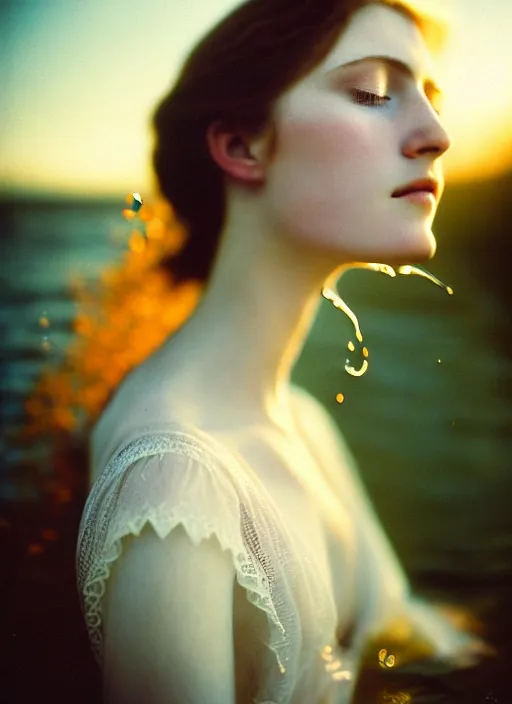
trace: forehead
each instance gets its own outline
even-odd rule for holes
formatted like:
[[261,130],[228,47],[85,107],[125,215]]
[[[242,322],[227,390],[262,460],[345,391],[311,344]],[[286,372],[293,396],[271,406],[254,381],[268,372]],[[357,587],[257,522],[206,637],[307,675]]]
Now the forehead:
[[372,55],[388,55],[408,64],[416,75],[435,80],[435,70],[433,58],[419,29],[412,20],[396,10],[382,4],[375,3],[366,6],[355,12],[328,55],[314,71],[314,74],[323,74],[343,64]]

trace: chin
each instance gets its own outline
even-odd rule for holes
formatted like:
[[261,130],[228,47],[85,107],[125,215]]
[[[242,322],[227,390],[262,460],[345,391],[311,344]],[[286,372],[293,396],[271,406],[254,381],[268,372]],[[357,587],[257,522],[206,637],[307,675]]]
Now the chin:
[[433,259],[436,253],[437,247],[437,243],[435,238],[431,233],[430,236],[424,239],[423,243],[414,250],[411,254],[409,260],[412,264],[412,262],[420,262],[427,261]]
[[437,248],[437,243],[433,234],[423,235],[420,239],[407,241],[409,246],[403,246],[403,241],[401,246],[397,246],[395,251],[382,256],[379,262],[394,265],[399,265],[425,262],[434,258]]

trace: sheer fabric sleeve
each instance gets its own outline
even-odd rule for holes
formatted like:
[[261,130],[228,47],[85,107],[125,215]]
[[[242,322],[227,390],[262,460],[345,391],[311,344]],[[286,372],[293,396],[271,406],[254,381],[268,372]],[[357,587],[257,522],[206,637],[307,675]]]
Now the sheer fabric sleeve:
[[237,494],[219,471],[215,472],[198,453],[185,452],[186,446],[181,445],[177,451],[148,454],[148,445],[139,441],[128,446],[111,462],[93,485],[84,509],[80,526],[76,559],[78,586],[81,604],[93,651],[98,663],[102,666],[102,601],[112,564],[121,554],[123,547],[122,539],[129,534],[139,536],[145,524],[150,523],[158,536],[163,540],[176,525],[182,524],[195,546],[215,533],[224,550],[231,550],[234,562],[239,562],[244,551],[240,527],[237,521]]
[[178,525],[182,525],[194,544],[215,535],[223,549],[231,554],[239,584],[246,590],[248,600],[266,613],[269,625],[269,656],[259,702],[288,702],[297,677],[298,659],[301,644],[300,622],[289,583],[293,573],[271,516],[239,472],[235,475],[234,467],[186,436],[166,434],[141,437],[130,443],[114,456],[92,486],[81,518],[76,555],[76,566],[79,597],[93,653],[99,665],[103,669],[103,597],[112,566],[123,550],[123,538],[129,535],[139,536],[146,523],[150,523],[158,536],[163,539]]

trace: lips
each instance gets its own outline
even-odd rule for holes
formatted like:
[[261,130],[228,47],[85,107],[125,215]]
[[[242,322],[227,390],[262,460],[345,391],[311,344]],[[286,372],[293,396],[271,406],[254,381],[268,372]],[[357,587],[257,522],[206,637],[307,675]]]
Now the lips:
[[400,197],[412,192],[431,192],[437,199],[438,183],[435,179],[427,178],[413,181],[398,188],[392,193],[392,197]]

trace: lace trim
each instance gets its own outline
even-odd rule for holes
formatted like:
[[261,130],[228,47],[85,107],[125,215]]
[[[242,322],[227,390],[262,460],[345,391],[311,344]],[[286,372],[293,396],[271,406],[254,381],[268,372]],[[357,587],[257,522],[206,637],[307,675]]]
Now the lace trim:
[[[130,442],[112,458],[93,486],[87,499],[80,524],[76,556],[77,581],[82,609],[95,659],[102,669],[103,651],[102,602],[112,563],[122,554],[122,538],[131,532],[138,537],[146,523],[150,523],[160,538],[164,538],[176,525],[183,523],[195,545],[212,534],[216,534],[223,549],[231,551],[239,585],[246,590],[248,600],[267,614],[270,633],[269,649],[274,653],[278,665],[277,673],[269,673],[265,685],[265,697],[260,703],[278,704],[288,700],[297,676],[296,667],[297,653],[292,651],[291,631],[298,629],[296,616],[284,610],[286,585],[276,583],[276,576],[272,561],[260,545],[255,517],[249,506],[240,500],[240,524],[242,543],[233,549],[234,536],[226,533],[206,520],[197,520],[190,514],[189,507],[179,504],[159,513],[154,507],[145,506],[131,522],[122,526],[118,533],[109,538],[109,531],[114,513],[128,475],[127,468],[141,458],[168,453],[177,453],[198,461],[210,472],[219,470],[219,461],[184,433],[177,431],[172,433],[145,435]],[[286,551],[277,533],[262,514],[259,518],[265,524],[276,554],[285,561]],[[243,486],[250,500],[255,490],[239,471],[236,478]]]

